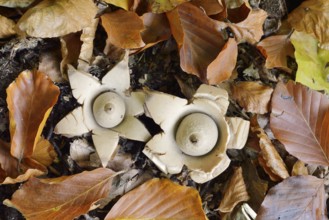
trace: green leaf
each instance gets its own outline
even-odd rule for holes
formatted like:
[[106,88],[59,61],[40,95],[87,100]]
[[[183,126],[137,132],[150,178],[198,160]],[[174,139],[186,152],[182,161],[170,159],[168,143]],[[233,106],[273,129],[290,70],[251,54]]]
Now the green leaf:
[[305,33],[301,32],[294,31],[291,37],[291,41],[295,48],[295,56],[298,66],[296,77],[296,81],[301,83],[315,90],[325,90],[326,93],[329,93],[329,57],[329,50],[325,50],[318,47],[318,41],[310,35]]

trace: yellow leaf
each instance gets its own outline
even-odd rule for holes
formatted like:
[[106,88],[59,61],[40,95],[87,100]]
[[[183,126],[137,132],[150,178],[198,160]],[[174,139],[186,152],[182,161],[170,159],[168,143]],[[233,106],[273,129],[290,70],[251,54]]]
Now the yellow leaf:
[[11,20],[5,17],[0,15],[0,38],[4,38],[9,37],[15,34],[17,32],[14,29],[15,25],[14,21]]
[[33,152],[32,158],[40,163],[45,166],[49,166],[55,159],[57,157],[57,153],[55,152],[54,148],[50,142],[42,137],[41,137],[37,143],[35,148]]
[[151,0],[151,8],[153,13],[161,13],[169,11],[173,9],[177,6],[185,2],[190,1],[188,0]]
[[46,121],[51,111],[57,100],[59,93],[59,88],[53,84],[51,80],[49,80],[45,74],[37,71],[23,71],[18,77],[7,89],[7,100],[9,112],[11,141],[11,154],[19,160],[22,160],[23,158],[32,156],[33,151],[38,141]]
[[126,10],[129,10],[133,3],[133,0],[104,0],[105,2],[116,6],[122,8]]
[[295,48],[295,56],[298,66],[296,77],[296,81],[301,83],[307,86],[312,89],[317,90],[325,90],[328,94],[329,90],[329,84],[328,80],[329,72],[329,67],[326,65],[329,61],[329,50],[322,49],[318,47],[318,42],[315,38],[308,34],[301,32],[294,31],[291,37],[291,41]]

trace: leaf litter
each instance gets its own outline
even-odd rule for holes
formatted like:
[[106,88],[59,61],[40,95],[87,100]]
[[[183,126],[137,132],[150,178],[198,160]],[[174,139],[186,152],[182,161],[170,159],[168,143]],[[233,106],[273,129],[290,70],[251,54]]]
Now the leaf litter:
[[[328,32],[323,27],[328,23],[326,1],[299,1],[294,5],[283,0],[277,4],[230,0],[223,1],[207,0],[178,1],[166,0],[140,1],[136,0],[110,1],[95,4],[90,0],[52,2],[45,0],[17,5],[17,1],[5,1],[5,7],[27,8],[20,13],[0,7],[0,18],[7,22],[0,26],[0,63],[5,81],[1,82],[0,105],[1,128],[0,163],[0,181],[4,184],[23,183],[19,190],[15,184],[8,192],[8,186],[0,186],[0,197],[9,206],[14,207],[29,219],[60,218],[68,219],[97,217],[110,219],[123,218],[253,219],[265,219],[274,215],[280,219],[307,218],[325,218],[327,212],[325,204],[328,169],[328,99],[325,94],[328,88],[327,53]],[[214,109],[224,115],[220,126],[215,126],[209,134],[219,128],[222,135],[226,129],[228,134],[216,139],[220,147],[200,154],[198,150],[191,150],[190,146],[202,146],[203,132],[193,133],[196,125],[180,128],[184,121],[197,121],[201,113],[215,122]],[[37,91],[39,104],[27,105],[34,92],[16,92],[23,88],[21,81],[26,69],[36,73],[49,74],[45,92],[56,91],[50,83],[53,79],[61,92],[56,99],[39,91],[37,86],[28,86]],[[0,204],[0,219],[16,215],[14,210]],[[171,99],[187,105],[183,108],[158,107]],[[211,168],[206,159],[209,155],[219,157],[218,161],[227,161]],[[165,159],[175,154],[184,154],[184,163],[178,163],[176,159]],[[122,119],[109,119],[110,115],[118,107]],[[21,121],[25,113],[33,115],[36,108],[40,114]],[[153,106],[150,94],[161,94]],[[21,196],[27,194],[34,198],[22,203]],[[288,23],[297,30],[293,32],[282,16],[288,14]],[[29,85],[37,85],[38,77],[32,78]],[[269,27],[270,21],[277,21],[277,27]],[[36,196],[33,186],[43,190]],[[47,10],[60,15],[53,19]],[[185,194],[180,198],[167,191]],[[78,19],[84,9],[88,16]],[[256,118],[258,123],[252,122],[249,133],[249,121]],[[306,13],[303,19],[296,19],[301,13]],[[42,96],[46,96],[51,105],[47,105]],[[42,108],[54,110],[44,114]],[[68,9],[62,14],[62,3]],[[113,101],[119,97],[125,101]],[[126,202],[136,201],[132,206]],[[164,110],[170,113],[161,116]],[[311,47],[310,53],[304,52]],[[8,93],[3,92],[9,86]],[[319,21],[313,24],[312,19]],[[157,139],[157,145],[152,144]]]

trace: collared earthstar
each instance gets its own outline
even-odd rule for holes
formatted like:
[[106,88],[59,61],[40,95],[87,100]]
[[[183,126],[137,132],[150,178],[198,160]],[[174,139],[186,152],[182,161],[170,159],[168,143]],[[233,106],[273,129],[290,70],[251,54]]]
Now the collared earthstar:
[[68,68],[68,76],[72,90],[73,95],[82,106],[76,108],[59,122],[55,127],[54,132],[69,137],[82,135],[91,131],[92,133],[92,139],[103,166],[106,167],[107,163],[116,153],[120,136],[128,139],[146,142],[150,138],[150,134],[143,124],[135,117],[144,113],[143,107],[145,96],[144,91],[130,92],[130,79],[128,63],[128,52],[124,59],[109,71],[100,81],[88,73],[80,71],[69,65]]
[[229,166],[230,160],[226,153],[226,149],[242,149],[248,137],[250,122],[237,117],[225,117],[226,112],[229,104],[227,91],[221,88],[202,84],[194,95],[192,100],[188,100],[160,92],[146,90],[145,107],[146,114],[154,120],[162,128],[163,132],[156,135],[146,143],[143,153],[156,164],[159,169],[165,173],[174,174],[180,173],[184,165],[191,171],[189,175],[196,183],[204,183],[214,178],[220,174]]

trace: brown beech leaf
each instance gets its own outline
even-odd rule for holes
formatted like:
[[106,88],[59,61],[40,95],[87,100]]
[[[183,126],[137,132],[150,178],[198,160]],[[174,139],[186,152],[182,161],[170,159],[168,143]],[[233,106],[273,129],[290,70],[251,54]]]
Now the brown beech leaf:
[[9,112],[10,125],[11,143],[11,154],[19,160],[23,158],[32,156],[35,146],[38,141],[46,121],[50,113],[52,108],[57,101],[59,93],[59,88],[54,85],[52,81],[48,79],[46,75],[38,71],[27,71],[22,72],[15,81],[16,82],[11,83],[7,89],[7,101]]
[[308,175],[309,174],[308,171],[307,167],[304,165],[306,164],[301,161],[299,159],[293,166],[291,173],[292,176],[304,175]]
[[271,36],[261,41],[257,46],[260,50],[262,54],[266,57],[266,60],[265,67],[269,69],[274,68],[279,68],[290,73],[291,69],[287,67],[287,56],[289,56],[293,57],[294,53],[294,49],[292,44],[291,43],[288,35],[277,35],[275,36]]
[[[145,46],[145,44],[142,39],[141,33],[144,29],[143,20],[134,12],[127,11],[120,9],[119,10],[109,13],[104,14],[101,16],[102,24],[108,36],[107,40],[107,44],[110,43],[118,47],[128,49],[132,49],[139,48]],[[107,49],[105,47],[104,51]]]
[[222,32],[217,28],[218,24],[213,20],[206,15],[201,9],[196,6],[189,3],[184,3],[177,7],[181,25],[183,29],[183,44],[180,50],[180,66],[185,72],[193,74],[198,76],[203,82],[207,82],[207,69],[209,64],[214,61],[223,47],[225,43]]
[[312,90],[298,83],[295,84],[292,80],[285,84],[281,82],[277,84],[272,97],[272,111],[270,119],[270,125],[274,135],[279,141],[283,143],[288,152],[302,161],[306,163],[329,166],[329,99],[324,95],[318,92]]
[[232,212],[236,205],[241,202],[248,201],[250,197],[249,197],[242,173],[242,169],[240,166],[239,168],[235,170],[233,175],[228,184],[228,187],[226,188],[224,196],[220,204],[219,208],[220,212],[225,213]]
[[265,133],[262,128],[258,128],[257,131],[259,131],[258,137],[260,138],[259,142],[260,142],[261,153],[260,154],[261,160],[259,160],[265,171],[270,177],[272,181],[279,181],[289,177],[289,173],[288,172],[285,164],[277,151],[271,141]]
[[307,176],[296,176],[288,178],[282,182],[270,189],[259,211],[256,219],[326,219],[326,198],[324,188],[324,180],[309,175]]
[[329,15],[328,11],[329,5],[329,1],[325,0],[310,0],[302,2],[302,4],[289,14],[288,19],[289,23],[291,24],[294,29],[300,32],[305,32],[317,38],[320,43],[320,47],[324,49],[329,50],[329,29],[327,28],[329,24]]
[[104,0],[105,2],[116,6],[122,8],[126,10],[129,10],[132,6],[134,2],[134,0]]
[[269,104],[273,90],[272,88],[264,85],[259,82],[238,82],[240,83],[233,84],[231,88],[233,99],[235,99],[241,107],[242,107],[248,112],[260,114],[264,114],[268,112],[269,110]]
[[1,15],[0,16],[0,38],[4,38],[9,37],[15,34],[16,34],[16,32],[14,28],[15,26],[15,22]]
[[261,38],[263,34],[263,24],[267,16],[267,12],[263,10],[259,9],[260,10],[251,10],[247,18],[243,21],[236,24],[232,23],[227,23],[227,27],[228,25],[232,30],[238,43],[247,42],[251,44],[258,42]]
[[28,179],[32,176],[39,176],[44,174],[47,172],[46,168],[42,165],[30,159],[23,159],[20,164],[19,161],[14,157],[10,154],[10,144],[4,142],[0,140],[0,184],[11,184],[25,181]]
[[185,2],[190,1],[188,0],[148,0],[150,1],[151,9],[153,13],[161,13],[169,11],[173,9],[177,6]]
[[57,155],[57,154],[53,146],[48,140],[41,137],[37,143],[34,150],[32,155],[32,159],[33,159],[45,166],[48,166],[56,159]]
[[196,219],[201,220],[206,218],[202,208],[201,199],[197,191],[190,187],[181,186],[172,182],[167,179],[152,179],[126,194],[122,197],[119,200],[113,207],[105,218],[106,220],[115,219]]
[[32,178],[14,193],[11,200],[5,200],[3,203],[18,210],[23,214],[25,218],[33,220],[56,219],[72,219],[86,213],[96,201],[107,196],[110,191],[112,179],[116,175],[111,169],[99,168],[92,171],[86,171],[76,175],[59,177],[51,179],[42,179]]
[[237,43],[234,38],[229,38],[229,39],[224,46],[219,54],[215,59],[215,60],[211,62],[207,68],[207,79],[210,85],[211,84],[218,84],[230,78],[235,67],[237,60],[237,56],[238,50]]
[[218,14],[224,10],[224,7],[221,1],[219,0],[194,0],[190,2],[200,8],[201,8],[205,11],[207,15],[213,15]]
[[168,19],[171,31],[172,34],[177,44],[179,49],[182,47],[184,40],[184,34],[182,26],[180,20],[180,18],[177,7],[175,9],[170,11],[166,13],[166,15]]
[[18,22],[17,26],[21,31],[26,32],[29,36],[46,38],[63,36],[67,34],[72,33],[79,31],[90,24],[91,20],[95,17],[97,12],[97,8],[92,0],[44,0],[37,5],[31,8],[25,12]]

